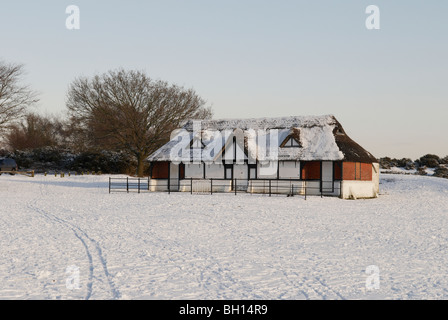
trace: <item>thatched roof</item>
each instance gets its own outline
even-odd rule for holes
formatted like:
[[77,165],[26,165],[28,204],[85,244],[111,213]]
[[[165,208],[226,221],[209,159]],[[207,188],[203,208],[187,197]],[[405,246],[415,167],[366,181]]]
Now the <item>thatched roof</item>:
[[344,155],[344,161],[354,162],[373,163],[378,163],[378,160],[369,152],[362,147],[348,136],[340,123],[334,118],[336,123],[333,132],[335,139],[335,141],[341,151]]
[[[147,161],[170,161],[170,156],[179,140],[179,136],[186,138],[190,142],[194,135],[200,135],[205,146],[202,153],[207,153],[214,132],[233,132],[237,129],[241,130],[245,137],[244,142],[246,154],[252,157],[257,157],[260,152],[260,145],[264,145],[266,149],[271,148],[270,144],[274,143],[278,149],[278,160],[307,161],[319,160],[338,161],[348,161],[369,163],[378,162],[372,155],[349,137],[345,132],[341,125],[333,115],[311,116],[255,119],[235,119],[207,120],[198,122],[188,121],[181,127],[181,133],[149,157]],[[283,144],[292,136],[301,146],[285,148]],[[223,135],[222,146],[227,145],[229,137]],[[249,145],[248,141],[256,135],[255,144]],[[201,131],[193,133],[199,126]],[[267,145],[259,142],[266,141]]]

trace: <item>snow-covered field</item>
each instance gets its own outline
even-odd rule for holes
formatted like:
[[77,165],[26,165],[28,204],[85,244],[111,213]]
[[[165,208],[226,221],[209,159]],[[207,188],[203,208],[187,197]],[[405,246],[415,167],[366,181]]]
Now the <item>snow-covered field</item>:
[[382,175],[380,199],[354,201],[329,198],[312,197],[305,201],[302,197],[221,194],[203,195],[153,193],[140,194],[108,193],[108,176],[34,177],[1,175],[0,180],[0,299],[264,299],[268,300],[289,299],[448,299],[448,180],[429,177],[398,175]]

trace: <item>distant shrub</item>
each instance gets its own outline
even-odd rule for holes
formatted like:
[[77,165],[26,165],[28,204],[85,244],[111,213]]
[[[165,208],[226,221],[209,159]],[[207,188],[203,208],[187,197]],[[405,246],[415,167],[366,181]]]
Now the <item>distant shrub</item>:
[[427,167],[419,167],[417,170],[417,174],[420,175],[427,175],[426,168]]
[[383,157],[385,158],[380,158],[379,161],[380,168],[385,169],[389,169],[393,166],[392,163],[392,159],[388,157]]
[[406,163],[405,169],[408,170],[414,170],[416,168],[416,164],[415,163],[411,161],[411,162]]
[[435,169],[434,174],[434,176],[444,178],[448,178],[448,168],[442,167],[438,167],[440,168]]
[[7,158],[6,157],[11,153],[5,149],[0,149],[0,157],[4,158],[3,157]]
[[430,168],[435,168],[439,166],[440,162],[440,158],[436,155],[430,154],[428,154],[417,160],[419,166],[426,166]]
[[92,151],[81,153],[75,156],[69,167],[70,170],[80,172],[85,171],[89,171],[100,172],[110,174],[131,174],[136,165],[134,159],[130,156],[125,153],[118,152],[104,151],[98,152]]
[[409,158],[403,158],[395,161],[397,167],[400,167],[408,169],[406,170],[415,169],[415,165],[413,161]]
[[32,154],[28,152],[18,151],[17,151],[12,154],[9,155],[9,157],[14,158],[20,170],[21,169],[26,169],[32,167],[34,162],[32,156]]
[[407,170],[411,170],[416,168],[416,166],[414,162],[409,158],[395,159],[393,159],[389,157],[384,157],[379,160],[380,167],[383,169],[389,169],[392,167],[399,167],[404,168]]
[[63,152],[59,149],[50,147],[43,147],[45,148],[33,149],[31,152],[34,161],[40,162],[43,163],[52,163],[56,164],[63,160],[64,156]]

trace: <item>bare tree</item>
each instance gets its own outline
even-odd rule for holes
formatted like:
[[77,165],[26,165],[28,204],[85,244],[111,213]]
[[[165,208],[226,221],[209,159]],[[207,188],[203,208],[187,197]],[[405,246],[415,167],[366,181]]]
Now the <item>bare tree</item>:
[[22,78],[24,74],[24,69],[23,65],[17,64],[10,64],[0,61],[0,131],[4,130],[10,125],[23,117],[30,106],[37,102],[36,93],[29,88],[29,86],[21,84]]
[[60,148],[64,148],[70,134],[66,128],[65,123],[61,120],[54,116],[45,116],[32,113],[25,114],[25,119],[21,123],[13,124],[5,135],[7,143],[12,150],[29,150],[47,147]]
[[164,81],[153,80],[143,72],[120,69],[90,78],[82,77],[74,80],[69,88],[67,96],[67,107],[73,122],[78,124],[85,139],[93,146],[127,151],[136,157],[138,166],[137,173],[141,177],[144,172],[144,161],[147,156],[165,143],[170,138],[170,133],[184,121],[191,118],[198,119],[210,118],[212,113],[210,108],[205,107],[205,101],[197,95],[193,89],[185,89],[176,85],[171,85]]

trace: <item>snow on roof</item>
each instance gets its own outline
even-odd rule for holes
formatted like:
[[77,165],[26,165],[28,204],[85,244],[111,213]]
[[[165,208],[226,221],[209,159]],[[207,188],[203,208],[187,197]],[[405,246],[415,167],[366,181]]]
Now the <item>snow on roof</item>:
[[[336,125],[336,118],[332,115],[325,115],[323,116],[296,116],[290,117],[268,118],[233,119],[205,120],[201,120],[202,129],[209,130],[219,130],[234,129],[238,128],[242,130],[255,129],[253,130],[282,129],[289,129],[294,127],[299,128],[304,128],[328,125]],[[183,126],[184,129],[191,131],[194,120],[188,120]]]
[[[173,154],[177,161],[186,161],[193,156],[202,156],[203,161],[216,161],[217,152],[233,144],[229,141],[236,129],[240,129],[244,136],[245,159],[265,160],[267,155],[275,154],[277,160],[309,161],[318,160],[338,161],[342,160],[375,162],[375,158],[348,137],[340,124],[332,114],[322,116],[304,116],[273,118],[245,119],[199,120],[198,121],[190,120],[184,123],[182,127],[173,137],[170,141],[148,157],[147,161],[173,161]],[[297,135],[301,146],[293,147],[279,147],[290,135]],[[205,148],[198,150],[190,150],[190,144],[195,135],[200,136]]]

